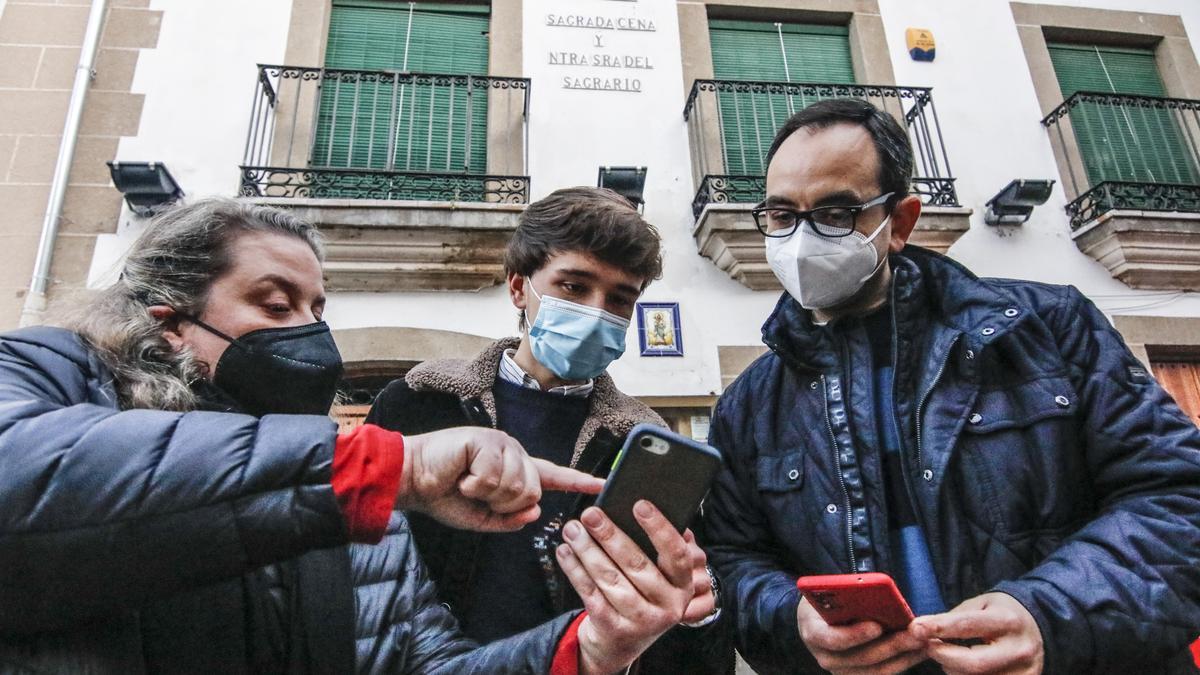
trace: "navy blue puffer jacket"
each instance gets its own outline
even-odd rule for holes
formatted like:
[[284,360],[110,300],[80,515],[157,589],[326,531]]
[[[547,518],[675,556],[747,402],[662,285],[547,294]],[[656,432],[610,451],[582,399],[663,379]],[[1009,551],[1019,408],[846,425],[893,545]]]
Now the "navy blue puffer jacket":
[[[74,333],[39,327],[0,335],[0,672],[142,673],[147,672],[544,672],[571,615],[481,649],[458,633],[456,621],[437,599],[401,514],[395,514],[380,545],[346,545],[347,532],[330,484],[335,424],[321,416],[250,416],[227,413],[119,410],[107,369]],[[295,639],[336,629],[340,605],[346,606],[345,637],[328,644],[344,661]],[[345,571],[344,597],[322,598],[338,586],[339,559]],[[314,617],[329,624],[295,630],[296,622]],[[315,570],[328,570],[330,577],[303,580]],[[307,562],[315,556],[328,557],[321,565]]]
[[[946,257],[911,246],[890,259],[895,272],[891,299],[896,343],[896,421],[901,430],[904,479],[928,540],[941,592],[949,606],[988,591],[1007,592],[1031,612],[1044,636],[1046,673],[1194,672],[1185,646],[1200,633],[1200,433],[1135,358],[1103,315],[1074,288],[1008,280],[980,279]],[[863,448],[876,448],[869,345],[861,321],[851,319],[820,327],[786,294],[762,330],[770,350],[729,387],[716,406],[710,442],[723,451],[725,467],[705,506],[711,556],[735,602],[739,649],[760,672],[819,672],[797,635],[795,578],[800,575],[891,570],[881,456]]]

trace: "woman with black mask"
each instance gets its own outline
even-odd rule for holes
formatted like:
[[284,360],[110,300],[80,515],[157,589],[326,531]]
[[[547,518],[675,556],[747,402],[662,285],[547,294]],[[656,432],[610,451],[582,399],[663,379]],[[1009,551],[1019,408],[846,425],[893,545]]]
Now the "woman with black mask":
[[460,636],[449,612],[437,602],[399,509],[416,509],[455,526],[494,531],[512,530],[537,519],[542,489],[598,492],[599,480],[528,457],[514,439],[493,430],[462,428],[408,438],[368,424],[341,436],[327,414],[343,364],[322,317],[321,239],[315,228],[279,210],[215,198],[176,208],[154,220],[132,248],[118,282],[104,291],[65,329],[36,327],[0,336],[0,670],[48,672],[602,672],[620,669],[678,620],[693,591],[688,564],[671,562],[687,545],[656,511],[641,521],[667,561],[648,570],[634,559],[635,545],[618,532],[571,542],[572,581],[596,596],[598,577],[635,590],[589,606],[590,622],[571,614],[482,649]]

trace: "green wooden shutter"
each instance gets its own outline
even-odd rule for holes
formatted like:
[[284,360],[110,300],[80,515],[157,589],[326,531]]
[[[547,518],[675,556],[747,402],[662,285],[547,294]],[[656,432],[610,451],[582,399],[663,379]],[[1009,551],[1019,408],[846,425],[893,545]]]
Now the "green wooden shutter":
[[[481,84],[421,82],[398,84],[372,81],[368,76],[324,80],[311,163],[315,167],[385,169],[438,173],[485,173],[486,159],[487,88]],[[410,14],[408,3],[379,0],[334,0],[325,64],[327,68],[486,76],[488,15],[487,7],[417,3],[413,7],[411,32],[408,25]]]
[[[719,80],[742,80],[849,84],[854,82],[847,27],[841,26],[785,24],[778,27],[773,22],[759,22],[712,20],[709,25],[715,78]],[[726,168],[728,174],[760,175],[765,171],[764,158],[775,132],[791,113],[820,99],[816,96],[792,96],[743,92],[721,92],[717,96],[723,136]]]
[[[1070,120],[1092,186],[1104,181],[1122,181],[1156,183],[1197,183],[1197,170],[1185,146],[1181,129],[1169,110],[1130,105],[1114,105],[1082,102],[1071,111]],[[1167,94],[1157,69],[1154,53],[1150,50],[1070,44],[1049,44],[1049,51],[1064,99],[1077,91],[1091,91],[1162,97]]]

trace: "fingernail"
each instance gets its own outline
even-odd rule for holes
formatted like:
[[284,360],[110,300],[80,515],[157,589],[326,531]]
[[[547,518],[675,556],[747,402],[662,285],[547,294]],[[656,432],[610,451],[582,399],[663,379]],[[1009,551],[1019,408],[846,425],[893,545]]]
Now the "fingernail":
[[640,500],[635,503],[634,510],[635,514],[644,518],[648,518],[653,515],[654,509],[652,505],[646,500]]
[[581,532],[579,524],[575,521],[571,521],[563,528],[563,533],[565,538],[572,541],[579,537]]
[[572,552],[569,546],[565,544],[561,544],[556,548],[556,552],[558,556],[564,558],[568,558],[572,556]]
[[601,525],[603,520],[599,509],[592,507],[584,511],[581,516],[581,519],[584,524],[590,527],[597,527]]

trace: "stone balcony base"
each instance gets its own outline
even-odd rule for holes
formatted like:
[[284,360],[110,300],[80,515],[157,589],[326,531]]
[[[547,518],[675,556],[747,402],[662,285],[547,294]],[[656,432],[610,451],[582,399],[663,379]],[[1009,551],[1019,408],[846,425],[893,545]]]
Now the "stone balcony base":
[[951,246],[966,233],[970,226],[969,219],[974,210],[964,207],[940,207],[924,206],[916,228],[910,237],[909,243],[929,249],[945,255]]
[[318,227],[326,239],[325,284],[329,291],[476,291],[503,282],[503,252],[526,205],[464,202],[283,198],[249,198],[253,202],[286,209]]
[[1200,290],[1200,214],[1194,213],[1127,210],[1110,210],[1071,233],[1079,250],[1105,266],[1113,277],[1133,288],[1151,290]]
[[[710,203],[705,205],[692,232],[700,253],[736,281],[753,290],[782,290],[781,286],[766,261],[764,237],[757,229],[750,214],[753,204]],[[923,211],[917,227],[910,239],[911,243],[943,253],[968,230],[972,209],[960,207],[927,207]]]

